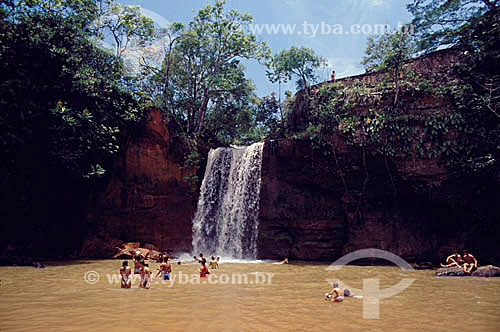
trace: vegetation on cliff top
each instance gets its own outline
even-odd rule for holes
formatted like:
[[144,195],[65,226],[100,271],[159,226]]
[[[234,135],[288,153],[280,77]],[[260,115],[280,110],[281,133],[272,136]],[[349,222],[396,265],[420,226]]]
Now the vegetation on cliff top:
[[[417,1],[409,7],[416,13],[415,23],[429,41],[424,43],[405,31],[370,39],[363,62],[368,71],[379,70],[376,82],[350,81],[341,81],[320,86],[310,100],[309,125],[305,133],[293,133],[310,137],[318,148],[324,149],[325,153],[332,153],[328,146],[333,134],[340,134],[351,144],[384,157],[386,162],[392,158],[413,159],[431,159],[436,158],[454,174],[467,174],[478,171],[496,174],[499,168],[500,148],[500,90],[497,86],[500,82],[500,49],[499,44],[500,26],[497,1],[489,2],[492,6],[477,6],[484,10],[468,10],[469,16],[465,17],[462,8],[442,1],[427,1],[423,11],[423,1]],[[445,55],[453,57],[451,64],[438,65],[430,72],[419,72],[408,60],[420,52],[425,52],[451,43],[454,47]],[[408,109],[407,102],[430,95],[441,105],[441,109],[430,113]],[[429,15],[438,15],[443,21],[454,22],[453,27],[437,33],[422,21]],[[362,165],[368,175],[367,165]]]

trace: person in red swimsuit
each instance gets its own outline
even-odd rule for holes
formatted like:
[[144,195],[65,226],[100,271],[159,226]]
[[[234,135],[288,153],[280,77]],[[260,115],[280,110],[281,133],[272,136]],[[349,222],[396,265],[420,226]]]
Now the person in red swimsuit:
[[203,278],[207,277],[208,272],[209,274],[205,261],[201,261],[200,264],[201,264],[200,273],[200,277]]

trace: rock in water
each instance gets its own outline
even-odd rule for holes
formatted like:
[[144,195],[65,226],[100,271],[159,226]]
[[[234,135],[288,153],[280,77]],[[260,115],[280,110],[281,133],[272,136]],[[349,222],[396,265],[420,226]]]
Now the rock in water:
[[465,276],[465,274],[462,267],[452,266],[454,267],[442,268],[441,268],[437,270],[435,275],[438,276]]
[[[495,266],[490,265],[484,266],[479,267],[474,271],[472,272],[471,276],[478,277],[500,277],[500,268]],[[468,276],[464,272],[462,267],[458,267],[454,266],[456,267],[441,268],[436,271],[436,276]]]
[[487,265],[489,266],[483,266],[478,268],[477,270],[472,273],[472,276],[483,277],[500,277],[500,268],[492,265]]

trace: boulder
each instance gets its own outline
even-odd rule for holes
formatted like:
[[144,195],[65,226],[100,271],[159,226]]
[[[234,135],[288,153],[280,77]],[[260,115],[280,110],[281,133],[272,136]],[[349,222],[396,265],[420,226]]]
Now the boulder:
[[161,253],[157,250],[150,249],[144,248],[126,248],[121,250],[112,257],[114,259],[131,259],[133,255],[134,255],[136,251],[140,251],[143,256],[148,258],[154,260],[158,261]]
[[455,266],[454,267],[442,268],[438,269],[435,274],[437,276],[465,276],[465,274],[463,270],[463,268]]
[[[500,268],[492,265],[484,266],[479,267],[474,271],[472,272],[471,276],[478,277],[500,277]],[[454,266],[456,267],[441,268],[436,271],[436,276],[469,276],[464,273],[463,268]]]
[[472,276],[481,277],[500,277],[500,268],[492,265],[487,265],[489,266],[484,266],[480,267],[475,271],[472,274]]

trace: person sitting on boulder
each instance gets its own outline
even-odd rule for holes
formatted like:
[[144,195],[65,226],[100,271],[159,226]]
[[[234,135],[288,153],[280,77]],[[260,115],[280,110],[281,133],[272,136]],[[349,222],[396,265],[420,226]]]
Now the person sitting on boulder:
[[122,266],[121,268],[120,266],[121,283],[121,288],[131,288],[131,278],[130,280],[131,269],[128,265],[128,261],[123,261]]
[[476,269],[477,269],[478,263],[476,259],[472,254],[468,253],[468,251],[464,250],[463,261],[464,262],[463,267],[465,273],[469,275]]
[[463,260],[461,256],[456,249],[455,253],[447,257],[446,262],[447,265],[441,264],[441,267],[446,268],[453,266],[457,266],[460,267],[463,262]]

